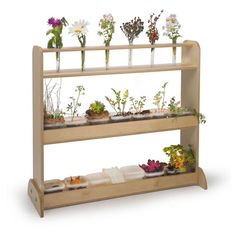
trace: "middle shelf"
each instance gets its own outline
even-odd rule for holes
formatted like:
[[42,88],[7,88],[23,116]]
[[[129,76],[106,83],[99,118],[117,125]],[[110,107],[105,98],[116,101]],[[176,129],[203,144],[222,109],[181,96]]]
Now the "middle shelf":
[[182,116],[184,117],[179,117],[159,119],[140,120],[134,121],[123,122],[115,123],[110,123],[94,125],[90,125],[75,127],[55,129],[48,130],[44,130],[43,135],[43,140],[44,144],[50,144],[67,142],[85,140],[101,138],[129,135],[139,134],[146,133],[179,129],[184,128],[198,126],[198,119],[194,116]]
[[47,78],[67,77],[82,76],[100,75],[121,74],[133,73],[152,72],[165,71],[186,70],[193,70],[197,68],[197,66],[193,64],[189,64],[177,63],[175,64],[159,64],[151,66],[149,65],[138,65],[130,67],[125,66],[115,67],[110,67],[109,69],[103,68],[89,68],[84,71],[82,71],[79,69],[63,69],[59,72],[56,72],[56,70],[45,70],[42,77]]

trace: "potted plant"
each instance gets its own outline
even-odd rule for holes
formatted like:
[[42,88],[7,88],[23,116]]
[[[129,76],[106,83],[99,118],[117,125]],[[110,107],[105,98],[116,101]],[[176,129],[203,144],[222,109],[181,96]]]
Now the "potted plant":
[[133,116],[134,119],[138,119],[151,118],[153,115],[150,110],[143,110],[143,108],[145,105],[146,100],[146,96],[140,96],[140,98],[138,99],[133,98],[135,97],[130,97],[130,99],[129,99],[131,103],[130,111],[132,112]]
[[89,122],[93,123],[100,122],[104,122],[109,121],[109,115],[108,111],[105,110],[105,106],[102,102],[98,101],[94,101],[96,102],[91,103],[89,108],[86,112],[86,116]]
[[[190,144],[186,150],[182,145],[178,144],[179,145],[170,145],[169,147],[165,147],[163,150],[168,157],[170,158],[169,161],[168,167],[169,171],[168,173],[178,173],[191,172],[195,171],[196,161],[193,150],[192,149]],[[175,172],[171,172],[174,171],[175,169]]]
[[167,163],[158,162],[160,161],[156,160],[158,161],[152,160],[149,159],[147,163],[147,164],[138,165],[145,171],[145,177],[153,177],[160,176],[164,175],[164,168],[166,164]]
[[121,91],[118,91],[112,88],[111,90],[113,91],[115,95],[115,99],[110,98],[106,96],[105,97],[108,102],[114,111],[116,113],[110,115],[111,120],[116,121],[131,119],[132,117],[132,116],[131,112],[126,112],[125,109],[127,102],[128,102],[129,92],[128,90],[125,90],[121,96]]
[[44,124],[45,128],[51,128],[49,127],[54,128],[64,126],[65,121],[64,117],[64,113],[62,111],[58,113],[56,112],[51,113],[47,113],[46,109],[44,109]]
[[[44,96],[44,128],[58,128],[62,126],[64,127],[65,120],[64,117],[64,113],[60,107],[61,82],[61,79],[59,84],[57,80],[55,81],[51,79],[48,81],[45,80],[45,84],[44,89],[45,87]],[[55,109],[54,103],[56,100],[56,107]]]
[[67,112],[69,112],[68,117],[66,117],[66,122],[67,126],[83,125],[83,124],[87,123],[87,120],[83,117],[79,116],[78,109],[81,105],[80,99],[82,95],[84,95],[85,88],[81,85],[77,86],[76,86],[75,92],[76,94],[75,98],[74,96],[69,97],[70,101],[67,106]]
[[180,101],[176,101],[176,98],[174,97],[173,96],[170,100],[169,104],[168,105],[168,111],[167,116],[178,116],[189,115],[193,115],[193,113],[192,109],[184,107],[181,107],[180,105]]
[[168,82],[166,82],[162,85],[161,90],[160,90],[156,93],[153,99],[153,103],[156,107],[154,114],[155,117],[163,117],[165,114],[167,110],[165,107],[166,103],[165,99],[166,93],[166,89]]

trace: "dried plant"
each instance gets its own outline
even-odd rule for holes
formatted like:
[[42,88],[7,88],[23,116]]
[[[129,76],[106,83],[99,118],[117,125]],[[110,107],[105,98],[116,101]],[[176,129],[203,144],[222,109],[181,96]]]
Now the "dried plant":
[[131,22],[122,23],[122,26],[120,26],[121,29],[123,33],[124,33],[128,40],[129,44],[132,44],[134,39],[138,37],[138,36],[144,29],[144,22],[139,18],[141,17],[135,17],[135,18],[130,21]]

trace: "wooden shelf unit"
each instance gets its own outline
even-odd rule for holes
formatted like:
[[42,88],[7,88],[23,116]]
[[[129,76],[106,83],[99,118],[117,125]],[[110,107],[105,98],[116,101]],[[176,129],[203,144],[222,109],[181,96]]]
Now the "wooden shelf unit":
[[[44,49],[34,45],[33,52],[33,178],[29,180],[28,189],[28,193],[32,201],[40,216],[44,217],[44,210],[47,209],[94,201],[136,194],[186,186],[198,185],[205,189],[207,188],[207,184],[205,176],[202,170],[199,166],[199,124],[197,118],[193,116],[187,116],[171,118],[141,120],[94,125],[82,126],[67,128],[44,130],[43,109],[43,80],[47,78],[103,75],[114,74],[139,73],[150,72],[181,70],[181,102],[182,106],[195,108],[199,113],[200,85],[200,48],[197,42],[188,40],[178,44],[164,44],[148,45],[144,44],[131,46],[127,45],[117,45],[108,47],[100,46],[92,46],[83,48],[79,47],[74,47],[58,49]],[[109,137],[166,131],[168,130],[180,130],[180,143],[185,146],[191,144],[195,152],[196,160],[196,169],[194,173],[188,173],[170,176],[166,176],[127,182],[119,184],[112,184],[90,187],[83,189],[56,193],[44,194],[44,145],[67,142]],[[87,69],[83,72],[79,69],[66,69],[59,72],[51,70],[44,70],[43,65],[43,57],[44,53],[66,52],[79,51],[83,50],[88,51],[104,50],[106,49],[115,50],[149,48],[153,47],[157,48],[174,47],[172,46],[180,47],[181,51],[181,63],[156,65],[152,66],[146,65],[127,67],[112,67],[107,70],[104,68],[93,68]]]

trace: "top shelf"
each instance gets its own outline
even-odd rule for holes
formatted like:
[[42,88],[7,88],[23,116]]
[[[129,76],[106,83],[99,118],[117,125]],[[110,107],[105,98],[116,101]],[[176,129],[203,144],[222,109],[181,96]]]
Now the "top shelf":
[[132,49],[159,48],[178,47],[191,47],[195,44],[191,42],[186,42],[188,43],[180,43],[174,44],[170,43],[160,44],[156,44],[152,45],[148,44],[144,44],[126,45],[120,45],[102,46],[95,46],[77,47],[64,47],[59,49],[55,48],[42,48],[42,52],[44,53],[55,52],[65,52],[82,51],[90,51],[107,50],[113,50]]

